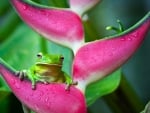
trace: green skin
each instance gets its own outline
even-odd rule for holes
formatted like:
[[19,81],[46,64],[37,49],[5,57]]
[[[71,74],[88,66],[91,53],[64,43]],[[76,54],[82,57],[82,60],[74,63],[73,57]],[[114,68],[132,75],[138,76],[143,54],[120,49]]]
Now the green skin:
[[27,70],[24,70],[22,73],[24,74],[19,73],[20,78],[23,78],[24,77],[29,79],[32,83],[32,89],[36,89],[35,88],[37,82],[41,82],[46,84],[51,83],[65,83],[67,84],[66,89],[69,89],[70,85],[74,85],[77,83],[73,83],[71,78],[66,73],[62,71],[62,67],[63,57],[60,55],[56,55],[48,54],[42,55],[44,54],[40,53],[36,56],[38,57],[36,62],[32,67]]

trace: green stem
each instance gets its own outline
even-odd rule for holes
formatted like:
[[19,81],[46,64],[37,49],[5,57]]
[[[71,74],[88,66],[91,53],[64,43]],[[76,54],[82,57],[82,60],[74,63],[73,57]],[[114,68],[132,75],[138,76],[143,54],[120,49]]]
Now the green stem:
[[84,20],[84,24],[83,22],[85,31],[86,42],[93,41],[93,40],[97,40],[98,32],[95,28],[90,21],[91,20],[86,20],[85,22]]
[[135,92],[130,85],[126,79],[125,76],[122,76],[122,79],[120,85],[116,91],[111,94],[104,97],[104,99],[106,102],[114,112],[115,113],[139,113],[144,107],[144,105],[136,94]]

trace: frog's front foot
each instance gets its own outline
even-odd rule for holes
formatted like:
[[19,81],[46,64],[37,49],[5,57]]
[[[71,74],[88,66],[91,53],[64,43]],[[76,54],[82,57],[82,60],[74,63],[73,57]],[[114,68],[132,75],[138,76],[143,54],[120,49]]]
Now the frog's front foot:
[[26,77],[26,70],[21,70],[23,71],[18,71],[14,74],[16,74],[16,76],[18,76],[21,81]]
[[73,83],[66,83],[66,85],[65,90],[69,90],[72,85],[77,85],[79,83],[76,81],[71,82]]
[[31,80],[32,84],[32,89],[35,90],[36,88],[36,83],[39,82],[43,83],[44,84],[49,84],[49,82],[45,80],[41,80],[43,79],[39,80],[41,79],[38,80],[34,81],[36,80]]

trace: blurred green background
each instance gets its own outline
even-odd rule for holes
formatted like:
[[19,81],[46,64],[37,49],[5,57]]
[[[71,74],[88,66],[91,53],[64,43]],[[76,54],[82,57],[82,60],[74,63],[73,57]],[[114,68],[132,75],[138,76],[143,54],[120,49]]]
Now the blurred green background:
[[[150,31],[143,44],[133,57],[122,67],[123,77],[120,85],[117,90],[110,94],[102,97],[89,107],[88,108],[89,113],[134,113],[138,112],[143,109],[145,104],[150,100],[150,43]],[[119,26],[115,20],[120,19],[126,29],[132,26],[144,16],[150,9],[150,0],[104,0],[94,8],[86,13],[90,16],[89,17],[88,23],[89,24],[85,23],[86,36],[87,41],[93,40],[99,38],[100,38],[114,34],[116,33],[112,31],[105,31],[105,27],[110,25]],[[0,47],[4,44],[6,40],[10,38],[10,37],[22,22],[15,12],[11,5],[10,6],[9,0],[1,0],[0,7]],[[0,113],[22,113],[21,103],[16,99],[14,95],[11,93],[1,96],[3,93],[0,96]],[[67,1],[61,2],[64,0],[43,0],[41,4],[46,4],[47,2],[52,5],[56,6],[61,7],[65,5],[67,6]],[[142,105],[136,105],[131,103],[139,103]],[[90,29],[86,29],[87,25]],[[39,0],[33,0],[37,2]],[[13,53],[15,55],[15,49]],[[126,111],[124,109],[130,109]],[[1,58],[2,53],[0,53]],[[35,53],[39,50],[36,50]]]

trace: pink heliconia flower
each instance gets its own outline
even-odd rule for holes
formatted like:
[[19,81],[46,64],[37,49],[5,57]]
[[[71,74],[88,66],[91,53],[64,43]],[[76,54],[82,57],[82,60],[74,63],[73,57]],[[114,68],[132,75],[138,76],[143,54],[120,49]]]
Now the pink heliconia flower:
[[73,77],[74,81],[78,81],[78,88],[79,88],[84,91],[85,87],[89,84],[98,80],[109,74],[118,68],[129,59],[138,48],[139,48],[143,41],[147,32],[149,31],[150,27],[150,11],[141,22],[132,29],[129,30],[118,36],[113,36],[115,37],[108,38],[87,43],[78,50],[75,56],[75,58],[73,64]]
[[15,76],[16,75],[14,69],[13,71],[5,65],[4,61],[0,59],[0,73],[4,78],[11,89],[18,99],[24,104],[37,113],[86,113],[86,104],[84,94],[86,86],[91,83],[101,79],[118,68],[129,59],[141,44],[146,34],[150,28],[150,12],[146,15],[142,21],[135,27],[117,36],[112,37],[87,43],[84,42],[84,32],[82,24],[81,15],[90,8],[100,1],[98,0],[70,0],[70,9],[56,8],[52,8],[40,5],[30,1],[24,0],[10,0],[12,4],[22,19],[30,26],[48,39],[60,44],[64,45],[70,48],[74,51],[75,55],[73,62],[72,68],[72,72],[73,80],[78,82],[78,86],[71,86],[67,92],[65,89],[66,84],[59,83],[55,83],[46,85],[41,83],[36,83],[36,90],[32,90],[31,86],[31,82],[27,80],[20,81],[19,77]]
[[78,14],[77,14],[70,9],[59,8],[61,9],[56,8],[48,7],[40,5],[30,1],[24,0],[10,0],[12,4],[22,19],[30,26],[39,33],[48,39],[55,42],[68,47],[74,50],[75,52],[84,42],[84,32],[82,24],[82,21]]
[[35,112],[38,113],[86,113],[86,105],[84,96],[82,92],[78,89],[73,86],[72,85],[68,91],[66,90],[65,89],[66,84],[49,84],[47,85],[38,83],[36,87],[36,90],[32,90],[31,86],[31,82],[26,80],[21,81],[19,78],[20,77],[15,76],[15,71],[13,71],[6,66],[0,58],[0,74],[2,75],[9,86],[18,99],[25,105],[27,106]]
[[88,10],[95,6],[97,4],[99,4],[97,3],[101,1],[99,0],[70,0],[70,8],[74,11],[80,15],[81,15],[87,11]]

